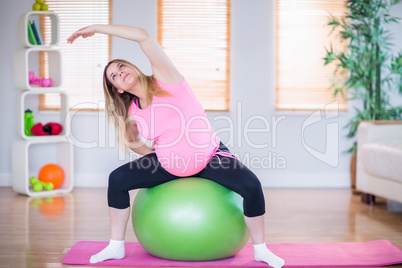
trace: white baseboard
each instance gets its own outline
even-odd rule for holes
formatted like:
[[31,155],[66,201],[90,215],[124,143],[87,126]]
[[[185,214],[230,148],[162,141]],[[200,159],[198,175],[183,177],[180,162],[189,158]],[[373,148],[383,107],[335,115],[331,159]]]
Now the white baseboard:
[[0,187],[11,187],[12,185],[12,177],[11,173],[0,173]]
[[[85,188],[106,188],[108,184],[108,178],[109,174],[74,174],[74,187]],[[12,174],[10,174],[4,173],[0,174],[0,187],[11,187],[12,185]]]
[[[255,172],[262,184],[263,188],[350,188],[350,180],[349,173],[312,173],[308,174],[304,173],[281,173],[259,172]],[[83,188],[106,188],[108,184],[108,180],[109,174],[86,174],[83,173],[74,175],[74,187]],[[12,187],[12,178],[11,174],[3,173],[0,176],[0,187]]]
[[74,181],[75,187],[82,188],[105,188],[108,186],[108,182],[109,174],[86,174],[80,173],[82,174],[75,174]]
[[257,174],[262,184],[263,188],[350,188],[350,177],[349,173],[283,173],[271,173],[267,172],[262,174]]
[[[282,174],[276,173],[267,173],[263,174],[257,174],[264,188],[350,188],[350,180],[348,172],[344,174],[342,173],[331,174],[323,173],[313,173],[309,174],[289,173]],[[107,187],[108,178],[109,174],[77,174],[75,177],[75,183],[76,187],[91,188],[96,188]]]

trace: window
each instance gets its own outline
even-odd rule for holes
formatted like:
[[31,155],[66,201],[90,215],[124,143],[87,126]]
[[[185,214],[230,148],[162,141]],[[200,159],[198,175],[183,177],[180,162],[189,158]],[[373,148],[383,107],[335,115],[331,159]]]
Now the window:
[[346,10],[345,0],[311,0],[307,1],[297,0],[276,0],[276,7],[276,101],[276,109],[281,110],[315,110],[321,108],[335,100],[339,100],[339,110],[347,110],[347,103],[343,100],[341,96],[334,97],[333,92],[330,87],[334,66],[324,66],[325,47],[329,48],[329,44],[332,43],[334,48],[340,48],[342,44],[338,41],[334,39],[334,35],[329,36],[331,28],[327,24],[330,13],[335,16],[342,16]]
[[230,47],[230,0],[217,0],[213,1],[191,0],[158,0],[158,41],[179,70],[186,78],[205,109],[208,110],[225,111],[229,110],[229,77],[230,71],[229,67]]
[[[110,59],[110,48],[111,40],[109,36],[105,35],[96,35],[85,40],[77,39],[73,45],[67,44],[66,40],[72,33],[78,29],[95,23],[104,24],[109,24],[111,17],[111,6],[110,0],[83,0],[79,1],[61,0],[48,0],[44,1],[49,5],[49,10],[53,11],[59,15],[60,21],[59,37],[60,39],[58,46],[62,52],[62,88],[69,93],[69,104],[72,109],[97,109],[99,102],[104,100],[103,92],[102,77],[104,67]],[[39,107],[42,110],[54,110],[59,109],[60,101],[52,94],[45,94],[41,96]],[[45,18],[40,21],[45,43],[50,41],[50,32],[51,28],[50,21]],[[47,62],[46,53],[40,54],[41,67],[39,75],[42,77],[48,77],[47,70]],[[105,107],[98,107],[102,109]]]

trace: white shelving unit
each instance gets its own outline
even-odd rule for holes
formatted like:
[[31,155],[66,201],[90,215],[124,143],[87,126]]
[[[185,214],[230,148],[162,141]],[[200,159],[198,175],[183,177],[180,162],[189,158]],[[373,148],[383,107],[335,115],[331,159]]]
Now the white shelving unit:
[[[62,57],[60,50],[57,47],[59,40],[59,16],[53,12],[45,11],[32,11],[21,15],[19,23],[20,44],[25,48],[15,51],[14,58],[14,83],[16,88],[21,91],[18,101],[16,114],[17,116],[17,130],[21,139],[14,142],[12,149],[12,160],[13,188],[16,192],[34,197],[40,197],[69,193],[74,188],[73,163],[73,146],[67,138],[70,134],[70,122],[68,100],[68,95],[65,91],[61,90],[62,82],[61,75],[62,71],[61,67]],[[27,104],[27,99],[32,98],[38,98],[42,94],[56,94],[60,95],[60,109],[58,122],[63,126],[63,130],[59,135],[33,136],[26,136],[24,130],[24,111],[29,108]],[[37,176],[41,167],[50,163],[54,163],[59,165],[63,168],[65,175],[65,179],[62,185],[58,188],[51,191],[46,191],[34,192],[29,183],[30,176]],[[33,19],[38,20],[42,16],[47,16],[51,24],[51,39],[50,43],[42,45],[33,45],[29,42],[27,26],[28,22]],[[48,55],[49,71],[49,76],[53,81],[52,87],[42,87],[29,84],[29,72],[32,71],[37,74],[39,67],[39,55],[42,51]],[[34,120],[36,124],[41,121]],[[42,122],[44,125],[48,122]]]
[[[19,22],[19,34],[20,32],[19,38],[20,44],[24,47],[28,48],[32,47],[39,48],[43,47],[47,48],[50,46],[57,46],[59,42],[59,18],[57,14],[53,12],[49,11],[32,11],[24,14],[20,17]],[[33,45],[29,42],[28,37],[28,30],[27,25],[28,21],[36,19],[37,21],[40,16],[46,16],[50,18],[52,36],[51,41],[49,45]]]
[[39,53],[43,52],[47,53],[48,57],[49,69],[49,76],[53,81],[53,87],[47,87],[46,89],[54,89],[58,90],[62,87],[61,74],[61,53],[59,49],[52,47],[39,46],[38,48],[33,47],[19,50],[14,53],[14,83],[16,88],[22,90],[41,90],[45,89],[37,85],[29,85],[29,71],[33,71],[37,74],[38,73],[36,69],[39,57]]
[[40,94],[51,94],[60,95],[60,110],[57,122],[63,125],[63,130],[59,135],[39,136],[27,136],[25,133],[24,120],[19,120],[17,127],[18,132],[24,140],[49,140],[47,141],[59,140],[61,136],[64,138],[70,136],[70,117],[68,113],[68,96],[66,92],[55,89],[51,89],[39,88],[39,90],[29,91],[31,90],[22,91],[19,96],[19,101],[16,106],[17,108],[17,118],[24,118],[25,110],[32,108],[27,104],[29,97],[38,98]]
[[[34,197],[38,197],[69,193],[73,188],[73,147],[71,143],[67,141],[65,137],[57,137],[52,139],[28,140],[18,140],[13,143],[12,151],[13,153],[12,158],[13,188],[16,192]],[[38,192],[34,192],[29,183],[29,171],[33,161],[40,162],[36,164],[42,166],[48,163],[56,163],[63,168],[65,175],[65,179],[62,185],[57,189],[50,191],[45,190]],[[39,153],[40,155],[40,159],[34,159]],[[39,168],[36,173],[31,175],[37,175]],[[46,153],[40,152],[42,151],[46,151]]]

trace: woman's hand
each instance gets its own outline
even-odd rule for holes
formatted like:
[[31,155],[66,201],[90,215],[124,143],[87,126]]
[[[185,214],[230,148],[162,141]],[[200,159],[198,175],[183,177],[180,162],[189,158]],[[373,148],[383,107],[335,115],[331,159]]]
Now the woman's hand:
[[95,25],[91,25],[80,29],[75,32],[67,39],[67,43],[68,43],[72,44],[77,38],[81,36],[83,38],[91,37],[92,36],[96,33],[95,29]]
[[137,42],[144,53],[150,61],[154,77],[158,80],[165,83],[172,84],[180,83],[184,78],[176,68],[159,44],[150,36],[146,30],[133,26],[96,24],[81,29],[73,33],[66,41],[71,44],[79,37],[86,38],[92,36],[96,33],[110,35]]
[[155,151],[155,145],[156,141],[155,140],[152,142],[152,146],[150,147],[151,151],[151,153],[154,153]]

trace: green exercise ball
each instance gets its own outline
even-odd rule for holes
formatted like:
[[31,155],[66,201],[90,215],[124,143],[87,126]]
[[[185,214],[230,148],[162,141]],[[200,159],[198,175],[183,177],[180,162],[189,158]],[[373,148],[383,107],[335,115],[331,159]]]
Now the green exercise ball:
[[156,257],[172,260],[191,261],[202,261],[223,259],[233,256],[242,249],[250,237],[243,216],[242,199],[239,195],[216,183],[205,179],[197,178],[180,178],[152,188],[140,190],[135,198],[132,209],[132,220],[134,232],[143,248]]

